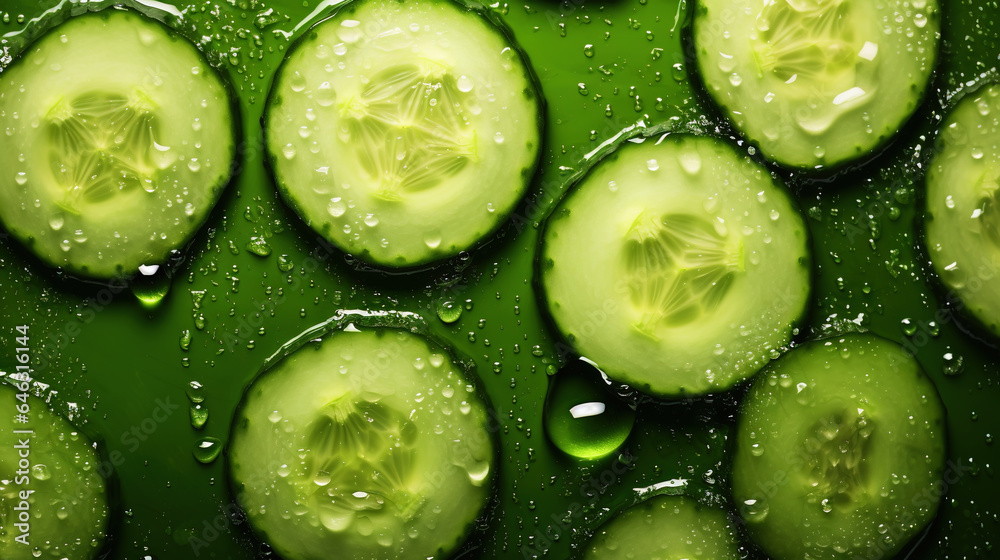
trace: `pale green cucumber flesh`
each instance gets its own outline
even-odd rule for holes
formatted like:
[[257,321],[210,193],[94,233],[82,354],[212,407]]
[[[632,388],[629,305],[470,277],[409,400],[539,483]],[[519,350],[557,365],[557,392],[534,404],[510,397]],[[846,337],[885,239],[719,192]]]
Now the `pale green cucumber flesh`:
[[866,156],[893,137],[922,101],[938,52],[940,13],[938,1],[889,0],[881,3],[864,0],[698,0],[692,33],[699,74],[708,93],[740,132],[757,145],[768,159],[787,167],[803,169],[830,169]]
[[991,85],[966,96],[952,111],[943,126],[938,139],[938,146],[927,174],[925,242],[933,267],[947,289],[960,298],[965,311],[977,320],[993,335],[1000,336],[1000,290],[995,289],[996,272],[1000,266],[1000,150],[1000,85]]
[[775,560],[866,558],[874,551],[889,559],[930,522],[941,498],[946,442],[944,409],[935,388],[913,357],[896,344],[870,334],[854,334],[802,344],[772,364],[751,385],[738,421],[731,479],[734,498],[751,537]]
[[724,391],[759,370],[791,338],[794,325],[804,312],[810,289],[808,234],[798,209],[783,189],[764,168],[719,139],[679,135],[670,135],[625,145],[594,167],[566,196],[547,221],[538,257],[540,290],[551,319],[576,352],[597,363],[611,378],[652,394],[671,397]]
[[693,499],[682,496],[655,496],[628,508],[601,527],[586,548],[583,560],[609,560],[630,559],[655,560],[738,560],[742,558],[734,524],[724,511],[701,505]]
[[541,103],[526,62],[502,30],[483,15],[449,0],[421,0],[403,3],[387,0],[356,0],[313,28],[287,55],[272,89],[265,118],[266,140],[272,170],[281,194],[307,224],[339,248],[367,262],[389,268],[409,268],[439,261],[471,248],[495,230],[521,198],[533,176],[540,148]]
[[19,141],[0,155],[0,221],[44,262],[82,276],[106,278],[134,275],[141,266],[161,265],[186,243],[207,217],[232,174],[236,143],[236,124],[227,87],[193,44],[171,33],[164,25],[133,12],[111,8],[97,13],[74,17],[52,29],[34,43],[0,77],[0,127]]
[[[42,399],[30,394],[25,398],[25,393],[15,388],[16,381],[9,378],[0,382],[0,405],[12,415],[0,423],[0,518],[0,557],[6,560],[55,559],[70,558],[84,560],[95,558],[103,550],[108,531],[110,514],[105,480],[101,472],[102,464],[92,442],[74,428],[62,417],[51,411]],[[14,414],[20,406],[26,406],[26,423],[14,422]],[[33,432],[29,434],[15,433],[16,430]],[[28,519],[26,523],[23,516],[26,512]]]
[[401,329],[348,327],[301,347],[269,369],[249,387],[235,419],[228,455],[229,467],[237,498],[257,533],[287,560],[326,560],[334,550],[346,558],[388,559],[399,558],[445,558],[464,542],[490,498],[495,467],[493,434],[488,430],[488,408],[471,379],[445,349],[422,336]]

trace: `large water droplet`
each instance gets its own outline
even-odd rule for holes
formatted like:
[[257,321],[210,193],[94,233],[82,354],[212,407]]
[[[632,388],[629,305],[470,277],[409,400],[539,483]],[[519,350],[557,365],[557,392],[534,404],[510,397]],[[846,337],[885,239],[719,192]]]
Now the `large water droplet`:
[[440,320],[445,323],[453,323],[459,320],[462,314],[463,309],[462,306],[451,300],[446,300],[438,303],[436,308],[436,312]]
[[583,459],[599,459],[612,453],[622,445],[630,433],[635,421],[635,411],[612,393],[600,370],[581,358],[568,363],[551,378],[543,412],[543,422],[546,433],[554,445],[568,455]]
[[140,266],[140,273],[134,277],[129,285],[130,290],[144,307],[155,308],[161,303],[169,292],[171,285],[171,280],[163,266]]
[[195,444],[193,452],[194,457],[200,462],[204,464],[208,464],[212,462],[220,455],[222,448],[222,442],[217,438],[211,437],[207,437],[198,440]]

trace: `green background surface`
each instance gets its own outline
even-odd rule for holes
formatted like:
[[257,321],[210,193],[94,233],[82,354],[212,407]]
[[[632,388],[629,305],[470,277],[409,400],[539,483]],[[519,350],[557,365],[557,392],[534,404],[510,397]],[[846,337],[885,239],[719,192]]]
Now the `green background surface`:
[[[240,97],[245,137],[244,168],[188,251],[164,300],[155,308],[144,307],[129,290],[115,290],[58,277],[8,238],[0,240],[0,362],[12,366],[15,325],[30,324],[37,379],[57,391],[54,401],[64,413],[72,404],[74,420],[104,440],[107,452],[120,458],[121,518],[112,558],[253,558],[266,554],[233,518],[223,459],[204,466],[191,456],[196,440],[207,435],[226,440],[230,417],[244,388],[268,356],[297,334],[343,309],[395,309],[421,312],[434,331],[474,359],[502,423],[499,486],[490,529],[475,539],[466,558],[568,557],[600,523],[635,499],[635,489],[674,479],[679,490],[709,503],[726,503],[727,436],[732,429],[738,393],[690,402],[640,404],[636,427],[626,446],[628,460],[581,463],[566,458],[547,441],[541,424],[544,396],[558,360],[555,338],[540,314],[531,284],[538,221],[586,163],[585,154],[636,120],[712,132],[722,123],[689,77],[682,30],[691,3],[662,0],[569,1],[535,0],[495,6],[533,62],[548,103],[548,126],[542,171],[516,218],[484,248],[429,272],[403,277],[354,270],[339,253],[330,253],[278,199],[262,163],[260,117],[271,78],[300,22],[332,13],[331,3],[232,0],[178,5],[185,17],[166,21],[201,46],[229,77]],[[1000,497],[995,468],[1000,452],[992,439],[1000,427],[999,351],[952,315],[930,274],[919,240],[922,169],[931,154],[935,127],[958,93],[994,75],[1000,53],[1000,9],[995,1],[965,0],[945,5],[943,59],[928,99],[898,139],[877,160],[824,182],[788,177],[813,234],[817,284],[802,337],[861,327],[910,346],[937,386],[948,408],[949,456],[960,478],[949,487],[939,515],[911,558],[993,558],[992,541],[1000,532],[994,500]],[[66,1],[2,0],[4,47],[15,53],[30,33],[16,33],[46,9],[57,7],[57,17],[89,6]],[[186,388],[199,381],[210,417],[203,431],[190,426]],[[446,299],[466,307],[456,324],[443,324],[434,309]],[[266,238],[272,253],[264,258],[245,249],[252,236]],[[161,404],[180,405],[162,423],[149,420]],[[962,361],[961,373],[945,375],[948,354]],[[904,318],[915,327],[911,337],[903,331]],[[187,331],[192,341],[185,351],[180,342]],[[1000,290],[1000,275],[988,288]]]

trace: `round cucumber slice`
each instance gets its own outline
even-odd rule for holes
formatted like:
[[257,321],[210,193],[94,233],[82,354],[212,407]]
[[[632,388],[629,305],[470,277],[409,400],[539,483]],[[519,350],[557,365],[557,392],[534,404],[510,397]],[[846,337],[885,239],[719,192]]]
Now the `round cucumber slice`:
[[866,558],[891,558],[932,519],[940,499],[946,441],[943,406],[934,386],[916,361],[899,346],[873,335],[854,335],[801,345],[778,360],[754,381],[744,402],[737,429],[732,475],[733,494],[752,538],[775,560]]
[[108,530],[110,515],[105,481],[99,472],[100,463],[94,444],[70,425],[65,419],[51,411],[43,400],[27,393],[27,383],[9,379],[0,382],[0,407],[12,413],[24,405],[28,423],[16,423],[6,417],[0,424],[0,554],[0,558],[13,560],[44,559],[92,559],[102,552]]
[[588,173],[563,200],[546,223],[539,254],[540,294],[555,325],[578,353],[597,363],[612,378],[658,396],[696,395],[724,390],[757,372],[791,337],[794,323],[804,314],[810,286],[808,233],[797,208],[767,170],[719,139],[681,135],[669,135],[624,145]]
[[627,509],[605,524],[594,537],[585,552],[584,560],[611,560],[628,559],[659,560],[738,560],[742,558],[733,523],[724,511],[699,505],[695,500],[681,496],[655,496]]
[[481,13],[448,0],[357,0],[344,6],[336,15],[318,24],[289,52],[272,89],[265,118],[266,142],[274,175],[281,194],[307,224],[339,248],[371,264],[408,269],[452,256],[468,249],[494,231],[521,198],[534,174],[540,148],[541,102],[526,62],[505,32]]
[[444,348],[426,338],[403,329],[364,327],[353,323],[294,352],[269,369],[248,388],[235,419],[228,454],[230,471],[239,501],[256,531],[286,560],[328,559],[333,552],[346,558],[386,559],[405,558],[445,558],[463,543],[491,496],[496,454],[486,402],[462,366]]
[[945,286],[961,298],[965,310],[980,322],[992,335],[1000,336],[1000,292],[995,287],[995,272],[1000,263],[1000,150],[1000,85],[990,85],[964,98],[949,115],[939,136],[937,149],[928,171],[926,197],[926,242],[933,267]]
[[136,274],[140,265],[160,265],[185,244],[205,220],[231,177],[236,144],[235,121],[228,91],[218,75],[192,43],[176,36],[161,24],[130,11],[112,9],[73,18],[50,31],[28,48],[0,77],[0,128],[18,141],[0,153],[0,217],[6,229],[46,263],[86,277],[109,278]]
[[940,11],[937,0],[888,0],[880,2],[856,0],[699,0],[693,24],[694,52],[705,89],[733,123],[750,140],[759,145],[765,157],[786,167],[806,169],[832,168],[863,157],[892,138],[919,105],[928,86],[938,53]]

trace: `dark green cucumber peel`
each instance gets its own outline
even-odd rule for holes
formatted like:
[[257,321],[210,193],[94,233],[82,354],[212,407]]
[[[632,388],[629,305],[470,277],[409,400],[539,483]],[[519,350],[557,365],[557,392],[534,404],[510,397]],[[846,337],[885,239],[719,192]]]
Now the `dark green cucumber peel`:
[[[480,3],[464,0],[427,0],[454,6],[471,17],[482,18],[490,30],[500,36],[521,68],[527,87],[523,92],[524,98],[535,106],[533,127],[536,131],[536,141],[526,143],[534,152],[534,157],[521,169],[514,203],[493,212],[492,226],[470,243],[453,243],[449,248],[442,244],[418,259],[408,259],[398,256],[390,260],[374,255],[368,247],[347,247],[333,235],[330,222],[317,224],[307,218],[309,205],[299,200],[282,178],[278,168],[281,154],[265,140],[265,164],[283,201],[300,217],[303,223],[345,254],[345,260],[356,270],[381,272],[389,275],[406,274],[433,269],[452,260],[457,256],[467,262],[469,253],[490,244],[505,225],[520,228],[520,224],[511,224],[511,216],[516,215],[531,184],[540,172],[541,150],[545,135],[545,100],[541,93],[541,85],[526,55],[515,39],[512,31],[503,19]],[[318,39],[317,28],[344,15],[349,15],[365,4],[377,0],[354,0],[339,7],[329,16],[312,25],[307,33],[295,40],[277,71],[266,104],[261,122],[266,134],[274,120],[274,113],[285,101],[278,90],[288,66],[287,61],[298,49],[309,47],[308,43]],[[418,230],[415,234],[426,234]]]
[[[181,191],[160,183],[163,168],[158,162],[156,152],[172,147],[156,145],[157,136],[167,129],[179,145],[176,114],[165,117],[164,110],[176,112],[176,96],[168,96],[171,107],[158,106],[139,88],[160,86],[177,74],[163,75],[129,69],[114,75],[134,77],[134,87],[123,83],[100,84],[69,99],[61,98],[45,116],[52,161],[52,181],[65,190],[64,200],[54,202],[52,213],[43,213],[25,223],[13,214],[4,218],[4,226],[37,260],[84,280],[122,279],[136,274],[141,265],[169,267],[183,259],[183,252],[208,219],[226,187],[239,171],[240,157],[237,148],[241,135],[239,104],[229,82],[212,66],[197,45],[178,35],[176,31],[159,20],[130,9],[115,6],[62,20],[52,20],[48,29],[41,30],[3,71],[3,82],[18,76],[33,54],[57,40],[55,32],[86,43],[89,29],[72,34],[79,26],[126,25],[122,17],[133,20],[127,24],[141,31],[140,44],[176,52],[194,61],[200,72],[185,68],[191,74],[205,73],[210,88],[217,88],[218,100],[229,111],[227,156],[209,161],[219,178],[202,188],[189,178],[187,171],[176,172],[181,163],[174,159],[174,184],[184,183]],[[164,206],[149,205],[148,212],[162,212],[185,202],[184,212],[167,218],[175,222],[156,225],[156,216],[149,216],[149,225],[171,229],[157,234],[135,229],[147,224],[122,221],[135,214],[134,199],[126,211],[108,213],[115,200],[134,195],[142,189],[152,193],[170,188],[172,199],[157,198]],[[18,174],[16,184],[32,186],[46,182],[37,178],[47,172],[39,169]],[[206,154],[197,151],[196,158],[187,162],[192,178],[198,171],[211,172],[200,164]],[[203,203],[196,206],[179,198],[197,189]],[[60,229],[67,239],[61,243],[61,251],[55,249],[50,239]],[[143,236],[158,237],[159,241],[131,241]],[[80,229],[84,237],[67,230]],[[112,234],[100,230],[115,228]],[[45,158],[33,153],[34,159]]]
[[[376,535],[369,535],[367,544],[347,540],[339,546],[335,538],[346,530],[357,531],[358,519],[341,529],[324,525],[314,527],[329,537],[329,549],[352,551],[356,554],[366,554],[365,558],[392,558],[408,554],[418,554],[422,557],[445,558],[473,546],[490,524],[492,506],[496,499],[496,480],[500,457],[496,433],[496,419],[488,398],[475,373],[475,366],[472,360],[459,354],[449,345],[429,334],[425,324],[415,314],[402,312],[341,312],[329,320],[306,331],[268,358],[259,375],[246,389],[232,422],[232,435],[226,449],[227,475],[237,503],[243,508],[253,532],[289,560],[323,557],[308,554],[304,543],[289,545],[286,538],[281,544],[271,543],[266,525],[275,521],[261,523],[263,514],[247,510],[245,506],[256,490],[253,486],[263,484],[280,491],[272,483],[281,479],[279,463],[267,465],[270,472],[249,477],[240,474],[239,439],[249,426],[246,414],[248,403],[255,393],[259,395],[258,382],[266,377],[286,359],[305,352],[322,351],[321,344],[330,337],[349,336],[356,333],[366,337],[374,334],[380,340],[386,341],[391,351],[391,336],[419,339],[427,344],[427,348],[442,352],[445,367],[450,363],[456,367],[457,378],[466,384],[470,406],[469,412],[455,410],[443,417],[482,413],[484,422],[481,433],[469,433],[456,440],[474,445],[484,444],[489,448],[484,459],[489,466],[485,479],[481,479],[476,485],[484,490],[486,497],[464,527],[451,527],[440,525],[429,532],[441,540],[436,549],[410,550],[400,549],[398,540],[389,546],[375,544]],[[332,443],[336,446],[320,445],[331,458],[343,453],[339,448],[348,444],[349,451],[345,457],[370,457],[374,464],[378,464],[380,434],[387,433],[386,429],[375,430],[357,425],[352,429],[337,429],[339,424],[356,417],[362,424],[385,428],[398,424],[399,430],[388,430],[401,445],[396,447],[407,453],[419,452],[420,438],[428,435],[428,427],[415,431],[416,424],[427,424],[423,416],[443,413],[421,409],[419,403],[409,417],[397,415],[392,404],[381,404],[383,399],[370,400],[366,397],[350,408],[358,414],[334,415],[322,426],[312,423],[310,441]],[[431,490],[439,492],[460,486],[454,476],[461,476],[460,466],[449,462],[442,470],[421,474]],[[390,350],[383,354],[367,358],[360,383],[380,377],[385,360],[390,361],[396,357]],[[380,495],[395,496],[391,481],[379,481],[377,476],[365,484],[361,478],[351,478],[359,487],[376,486],[382,488],[362,498],[369,499]],[[413,522],[417,523],[426,512],[419,496],[415,496],[414,508],[405,509],[415,516]],[[328,437],[339,433],[348,440],[340,444]],[[306,456],[302,465],[315,463],[314,457]],[[344,475],[330,469],[333,481]],[[317,536],[301,534],[303,543]],[[318,439],[322,427],[326,426],[325,436]],[[426,363],[426,370],[439,366],[432,363]],[[427,538],[414,532],[410,538]],[[426,393],[429,401],[435,398],[433,393]],[[377,473],[385,469],[370,467]],[[381,508],[369,509],[377,514]],[[272,533],[279,538],[284,532]],[[338,461],[334,461],[330,466],[336,468]],[[358,547],[369,547],[366,553]],[[290,472],[289,478],[296,476],[296,472]],[[445,538],[454,533],[455,539]],[[293,526],[291,532],[301,531]],[[393,502],[386,501],[386,505],[391,507]],[[421,533],[426,533],[428,529],[423,527]],[[485,437],[489,441],[483,442],[480,437]],[[348,410],[338,405],[336,409]],[[412,468],[419,469],[419,465],[415,464]],[[368,510],[361,508],[360,513]],[[450,504],[445,507],[456,507]]]
[[914,358],[899,345],[871,334],[851,334],[803,344],[770,365],[754,379],[742,404],[733,441],[733,458],[730,475],[734,502],[752,539],[774,560],[809,557],[818,560],[860,556],[892,557],[916,538],[933,519],[941,497],[946,447],[945,411],[934,386]]
[[[119,520],[119,486],[113,462],[108,459],[103,441],[72,425],[40,396],[36,395],[31,384],[4,373],[0,380],[0,393],[5,408],[15,412],[15,405],[28,404],[28,423],[23,425],[10,421],[0,425],[0,437],[8,453],[0,457],[0,552],[6,560],[68,557],[80,560],[104,559],[111,553]],[[26,475],[18,463],[22,449],[28,453],[29,468]],[[14,434],[17,429],[33,430],[32,434]],[[28,397],[26,403],[16,396],[24,393],[27,388]],[[25,526],[21,513],[26,511],[30,517]]]
[[[619,157],[619,149],[630,140],[644,139],[649,143],[680,142],[685,138],[706,139],[706,137],[664,133],[665,127],[644,128],[637,127],[625,130],[618,139],[586,164],[585,168],[571,178],[572,186],[563,192],[562,196],[543,223],[536,252],[534,286],[544,317],[552,329],[562,334],[563,342],[559,344],[560,358],[566,358],[581,354],[598,363],[617,382],[661,398],[685,398],[724,391],[738,384],[750,375],[735,376],[728,382],[720,384],[707,381],[667,391],[651,387],[649,382],[638,380],[633,373],[623,374],[616,359],[600,360],[579,347],[574,336],[568,336],[553,314],[553,308],[560,305],[553,302],[542,280],[552,264],[546,256],[546,241],[554,224],[566,217],[569,211],[564,207],[590,175],[603,164],[613,162]],[[804,285],[781,296],[782,302],[796,304],[796,311],[788,326],[789,337],[797,336],[797,325],[806,319],[808,296],[812,286],[811,239],[807,229],[800,228],[802,250],[797,264],[806,271],[807,280]],[[727,273],[710,281],[710,288],[700,296],[718,303],[719,298],[725,297]],[[711,305],[700,310],[686,308],[676,317],[678,325],[691,324],[698,316],[713,312]],[[787,194],[772,176],[767,176],[778,189],[772,193],[784,199],[801,222],[801,210],[796,199]],[[736,156],[764,169],[758,157],[744,154],[730,146]],[[683,212],[671,214],[679,228],[687,217]],[[710,243],[721,238],[706,230],[701,238]],[[606,310],[596,309],[592,312],[606,318]],[[721,292],[718,298],[712,298],[713,290]],[[699,274],[697,280],[705,280],[705,275]],[[713,139],[720,143],[725,140]]]
[[[765,40],[745,38],[755,46],[744,45],[720,59],[719,49],[697,45],[695,39],[701,26],[706,28],[705,40],[717,41],[745,8],[737,6],[710,11],[706,4],[716,0],[699,0],[684,31],[683,41],[689,64],[700,70],[690,76],[698,86],[696,93],[719,118],[763,153],[769,162],[783,169],[808,172],[809,177],[822,179],[871,161],[888,148],[903,130],[909,129],[932,87],[938,55],[940,11],[935,0],[924,3],[917,9],[907,3],[890,9],[910,9],[907,38],[895,56],[910,56],[910,42],[917,41],[919,53],[914,55],[916,76],[905,75],[906,69],[886,68],[878,45],[890,35],[868,29],[867,41],[860,43],[863,34],[850,26],[870,23],[868,18],[850,13],[857,10],[850,0],[823,0],[807,4],[778,0],[765,6],[783,26],[756,28],[748,33],[768,34],[784,31],[783,35]],[[835,145],[837,140],[857,135],[859,129],[870,126],[871,109],[859,114],[858,108],[872,103],[886,105],[874,114],[892,113],[896,116],[882,123],[877,136],[862,138],[851,151]],[[814,127],[822,137],[822,129],[837,128],[839,115],[824,111],[824,105],[845,106],[843,113],[854,117],[855,127],[828,134],[829,139],[816,143],[811,154],[804,153]],[[801,76],[815,84],[812,93],[797,101],[786,102],[780,90]],[[708,75],[717,72],[708,62],[724,65],[724,59],[731,61],[731,71],[750,58],[757,71],[731,75]],[[760,99],[733,94],[742,87],[761,87],[761,80],[774,73],[783,77],[760,92]],[[780,135],[771,131],[769,139],[760,131],[777,127],[785,133],[787,149],[780,148]],[[880,84],[878,76],[895,70],[903,74],[898,80]],[[839,95],[823,90],[840,81]],[[863,77],[874,84],[864,88],[847,86],[864,82]],[[772,109],[771,102],[777,104],[790,105],[783,110]],[[785,50],[776,49],[771,39],[785,45]],[[823,59],[824,63],[809,64],[810,57]],[[886,85],[897,88],[894,94],[883,91]],[[822,40],[807,35],[811,32],[821,34]],[[865,64],[881,69],[865,70]],[[786,90],[793,97],[801,94]]]

